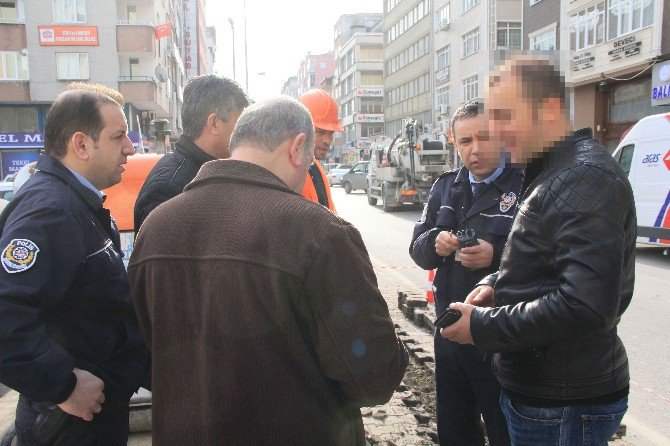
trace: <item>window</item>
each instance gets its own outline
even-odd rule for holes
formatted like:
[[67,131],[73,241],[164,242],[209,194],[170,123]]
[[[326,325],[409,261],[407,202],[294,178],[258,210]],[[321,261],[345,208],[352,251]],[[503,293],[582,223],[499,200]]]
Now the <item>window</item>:
[[620,151],[618,162],[624,171],[629,175],[630,171],[635,146],[632,144],[623,147]]
[[610,0],[608,11],[608,38],[613,39],[623,35],[651,25],[653,21],[654,0]]
[[16,0],[12,1],[4,1],[0,2],[0,23],[19,23],[19,18],[17,4]]
[[326,69],[327,67],[327,62],[325,61],[320,61],[319,64],[319,68],[322,69]]
[[463,44],[463,57],[466,57],[479,51],[479,26],[472,31],[462,36]]
[[445,87],[437,90],[437,99],[436,103],[438,110],[443,107],[448,107],[450,104],[450,91],[449,87]]
[[0,51],[0,79],[5,80],[28,80],[29,76],[28,67],[28,58],[20,53],[18,52],[8,52]]
[[361,124],[361,137],[369,137],[375,135],[377,135],[383,133],[384,129],[383,128],[383,124]]
[[360,49],[360,61],[379,61],[383,59],[382,47],[363,47],[363,45]]
[[128,5],[127,8],[128,23],[131,24],[136,24],[137,22],[137,7],[134,5]]
[[551,29],[541,30],[540,32],[530,35],[530,48],[533,50],[550,51],[556,49],[556,28],[554,24]]
[[140,72],[139,59],[135,58],[130,58],[129,61],[129,70],[131,80],[132,78],[140,76]]
[[86,22],[85,0],[54,0],[54,22]]
[[89,66],[88,53],[57,53],[57,78],[61,80],[68,80],[89,79]]
[[462,0],[462,13],[464,13],[468,11],[479,4],[481,2],[478,0]]
[[521,23],[517,22],[497,22],[497,47],[517,48],[521,48],[521,38],[522,34],[521,27]]
[[0,133],[15,132],[37,132],[38,128],[38,115],[37,108],[33,107],[0,107]]
[[382,99],[361,99],[361,113],[368,114],[377,114],[382,113]]
[[437,52],[437,70],[440,70],[445,68],[450,65],[449,54],[449,46],[447,46]]
[[309,59],[308,66],[308,71],[313,72],[315,68],[315,63],[314,59]]
[[450,3],[448,3],[438,10],[437,17],[437,30],[442,29],[443,27],[451,22],[450,17],[451,17],[450,10]]
[[360,86],[372,86],[383,85],[383,77],[382,73],[367,73],[363,72],[361,75],[361,79]]
[[429,6],[429,0],[422,0],[422,1],[390,27],[386,34],[386,44],[390,43],[430,13]]
[[478,90],[478,75],[474,75],[463,79],[463,101],[466,101],[477,98],[479,97]]
[[575,51],[579,51],[604,42],[605,38],[605,2],[601,1],[579,12],[570,16],[570,38],[571,50]]
[[387,76],[403,68],[413,62],[417,59],[424,56],[427,52],[429,47],[428,35],[426,35],[417,41],[408,48],[394,56],[387,62]]

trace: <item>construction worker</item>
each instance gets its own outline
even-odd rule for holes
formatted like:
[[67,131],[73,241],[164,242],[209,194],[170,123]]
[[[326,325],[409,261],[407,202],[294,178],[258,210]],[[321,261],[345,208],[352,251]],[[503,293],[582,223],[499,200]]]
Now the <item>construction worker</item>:
[[344,130],[338,118],[338,106],[333,97],[323,90],[313,88],[302,95],[299,100],[310,111],[315,129],[315,161],[310,167],[301,195],[312,201],[317,202],[328,208],[332,211],[336,212],[330,192],[330,186],[324,170],[319,162],[325,159],[332,144],[334,132]]

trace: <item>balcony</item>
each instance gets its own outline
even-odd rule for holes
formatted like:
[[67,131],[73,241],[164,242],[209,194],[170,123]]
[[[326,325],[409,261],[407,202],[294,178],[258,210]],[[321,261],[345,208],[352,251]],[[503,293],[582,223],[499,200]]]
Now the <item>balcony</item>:
[[127,102],[131,103],[142,110],[153,111],[160,117],[168,115],[170,108],[169,101],[166,94],[160,84],[156,82],[153,76],[119,76],[119,90]]
[[450,66],[448,66],[441,69],[437,70],[436,71],[436,85],[441,85],[449,82],[450,80]]
[[119,53],[153,53],[155,50],[155,40],[153,27],[149,24],[125,24],[125,21],[121,21],[117,26],[117,47]]
[[0,23],[0,51],[20,51],[27,48],[25,24],[7,23]]
[[30,93],[30,85],[28,81],[0,81],[0,101],[5,102],[30,102],[31,98]]

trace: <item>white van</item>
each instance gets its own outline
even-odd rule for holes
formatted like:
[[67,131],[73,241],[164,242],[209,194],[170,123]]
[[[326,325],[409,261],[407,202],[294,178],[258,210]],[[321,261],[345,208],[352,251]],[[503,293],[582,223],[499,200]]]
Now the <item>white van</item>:
[[634,125],[615,150],[613,156],[628,174],[629,180],[633,189],[636,206],[638,230],[638,243],[649,244],[661,247],[670,247],[670,113],[664,113],[644,118]]

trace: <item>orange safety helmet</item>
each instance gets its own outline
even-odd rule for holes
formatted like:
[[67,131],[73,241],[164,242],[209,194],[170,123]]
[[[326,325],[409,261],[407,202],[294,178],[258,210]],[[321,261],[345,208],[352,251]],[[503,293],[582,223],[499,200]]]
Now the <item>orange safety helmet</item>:
[[323,90],[317,89],[312,89],[300,96],[299,101],[309,110],[312,117],[315,128],[331,131],[342,131],[343,129],[338,118],[338,106],[333,97]]

